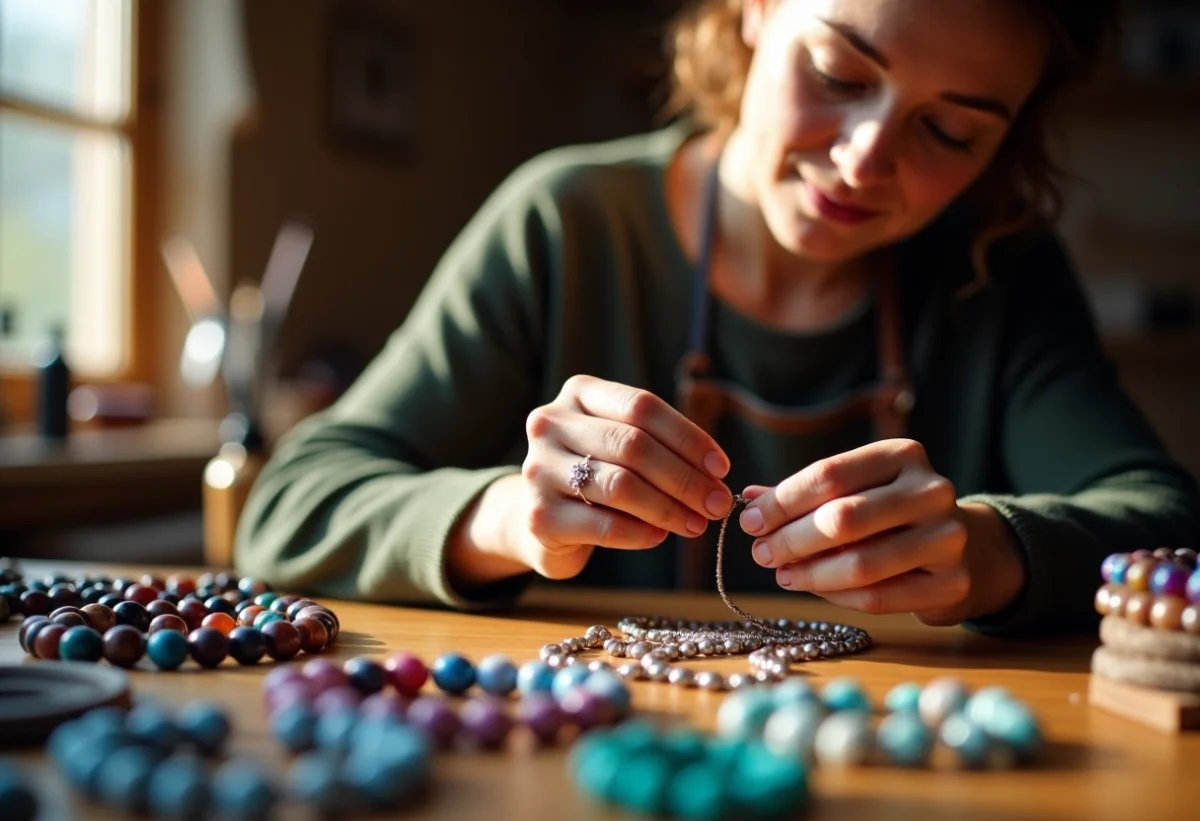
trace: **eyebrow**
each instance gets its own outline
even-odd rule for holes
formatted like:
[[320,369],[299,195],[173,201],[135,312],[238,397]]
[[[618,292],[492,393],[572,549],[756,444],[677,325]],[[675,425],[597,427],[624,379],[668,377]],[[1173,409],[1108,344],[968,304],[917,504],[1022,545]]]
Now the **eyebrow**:
[[[818,17],[819,21],[841,36],[853,48],[885,70],[892,68],[890,62],[882,52],[851,27],[845,24]],[[1007,121],[1012,119],[1011,110],[999,99],[947,91],[940,95],[942,99],[958,105],[994,115]]]

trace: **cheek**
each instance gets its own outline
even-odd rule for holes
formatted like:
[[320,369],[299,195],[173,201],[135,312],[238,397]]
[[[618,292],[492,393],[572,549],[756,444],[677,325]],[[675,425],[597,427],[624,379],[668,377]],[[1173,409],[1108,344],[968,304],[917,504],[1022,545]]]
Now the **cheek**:
[[934,218],[957,198],[978,178],[983,168],[976,162],[957,161],[940,165],[923,164],[910,167],[901,179],[901,191],[905,206],[905,222],[920,225]]

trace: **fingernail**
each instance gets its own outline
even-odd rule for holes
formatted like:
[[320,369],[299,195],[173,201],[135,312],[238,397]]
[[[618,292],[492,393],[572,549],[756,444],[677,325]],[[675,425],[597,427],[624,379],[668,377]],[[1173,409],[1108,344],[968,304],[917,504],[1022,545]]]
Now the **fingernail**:
[[718,479],[723,477],[729,470],[729,466],[725,458],[718,451],[711,451],[704,457],[703,464],[705,468],[711,476]]
[[769,549],[767,545],[764,541],[756,541],[752,547],[752,551],[755,561],[760,565],[765,567],[769,565],[771,558]]
[[777,571],[777,583],[782,587],[786,587],[790,585],[792,578],[791,572],[787,568],[783,568]]
[[732,503],[732,499],[728,494],[721,491],[714,491],[707,496],[706,503],[706,508],[713,516],[720,517],[724,517],[730,510]]
[[708,522],[705,518],[695,513],[689,513],[686,518],[686,526],[689,533],[693,535],[698,535],[706,529]]
[[745,510],[741,515],[739,521],[744,532],[753,535],[759,533],[763,528],[764,524],[761,511],[757,508],[752,507]]

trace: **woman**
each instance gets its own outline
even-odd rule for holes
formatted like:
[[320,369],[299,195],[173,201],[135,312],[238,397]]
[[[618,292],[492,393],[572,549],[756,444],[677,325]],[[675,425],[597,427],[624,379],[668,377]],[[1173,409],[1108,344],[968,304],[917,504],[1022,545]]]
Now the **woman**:
[[1108,552],[1191,543],[1200,532],[1200,496],[1192,479],[1174,465],[1113,378],[1067,262],[1042,218],[1056,198],[1043,135],[1048,103],[1095,58],[1111,14],[1110,5],[1059,0],[710,0],[680,20],[674,36],[675,102],[691,116],[655,134],[551,152],[523,166],[494,194],[446,254],[412,313],[368,371],[334,407],[300,425],[281,445],[254,489],[241,523],[237,558],[242,569],[288,587],[383,600],[437,600],[465,608],[506,604],[536,575],[599,584],[662,586],[711,574],[713,523],[730,512],[734,491],[752,499],[730,528],[726,575],[730,588],[805,591],[868,612],[912,612],[925,622],[1006,631],[1090,624],[1100,561]]

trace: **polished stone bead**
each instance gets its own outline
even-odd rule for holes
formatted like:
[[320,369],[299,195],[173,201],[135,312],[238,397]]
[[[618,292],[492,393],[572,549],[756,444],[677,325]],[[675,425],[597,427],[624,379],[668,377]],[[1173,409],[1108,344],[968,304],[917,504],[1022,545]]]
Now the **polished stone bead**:
[[1101,564],[1101,575],[1106,583],[1117,584],[1123,584],[1126,570],[1132,561],[1128,553],[1114,553],[1106,557]]
[[1190,573],[1185,588],[1186,597],[1191,604],[1200,604],[1200,568]]
[[916,711],[905,710],[892,713],[885,717],[878,727],[877,736],[878,745],[887,755],[891,762],[903,766],[922,766],[928,761],[934,740],[933,736]]
[[101,634],[90,626],[75,626],[67,630],[61,637],[58,650],[60,658],[65,661],[98,662],[103,656],[103,639]]
[[939,737],[943,745],[953,751],[959,763],[968,767],[982,767],[987,761],[992,742],[988,735],[980,725],[972,721],[963,714],[952,714],[944,720],[939,730]]
[[257,628],[265,639],[267,652],[274,660],[287,660],[293,658],[300,652],[302,642],[299,632],[291,623],[284,620],[278,620]]
[[195,662],[206,668],[214,668],[221,664],[229,654],[230,640],[228,636],[218,630],[207,627],[202,627],[188,634],[189,653]]
[[18,632],[18,639],[21,647],[26,653],[31,653],[31,650],[27,643],[27,636],[35,625],[50,624],[49,616],[41,615],[43,616],[25,617],[21,623]]
[[476,671],[470,661],[461,655],[454,653],[446,653],[436,659],[430,669],[431,675],[436,686],[443,691],[455,695],[461,695],[475,683],[476,677]]
[[189,647],[187,638],[184,632],[169,629],[153,633],[148,638],[146,644],[146,653],[154,665],[161,670],[174,670],[181,666],[189,654]]
[[355,728],[359,722],[357,706],[343,705],[336,709],[317,710],[317,720],[314,732],[315,743],[318,747],[343,752],[347,751],[350,745],[350,740]]
[[[258,606],[269,609],[274,602],[280,598],[278,594],[272,591],[265,591],[256,596],[252,597],[253,603]],[[286,609],[283,614],[286,616]]]
[[187,622],[189,630],[195,630],[200,628],[204,618],[209,615],[208,609],[204,603],[196,599],[186,599],[178,605],[179,615]]
[[286,615],[289,607],[302,599],[302,597],[293,595],[283,595],[276,598],[268,605],[264,605],[269,609],[282,615]]
[[1014,698],[1007,689],[1001,686],[990,686],[981,689],[972,694],[967,700],[963,709],[963,714],[973,722],[982,726],[991,721],[994,715],[1004,702],[1010,701]]
[[51,622],[62,626],[67,629],[77,626],[87,626],[88,623],[82,612],[76,609],[59,608],[56,616],[53,612],[50,617]]
[[214,595],[205,600],[204,605],[210,613],[224,613],[233,616],[236,614],[235,604],[222,596],[218,595]]
[[408,723],[426,735],[432,743],[445,748],[452,744],[459,730],[459,718],[443,698],[434,696],[422,696],[415,699],[409,706],[405,717]]
[[114,665],[127,668],[133,667],[145,655],[146,645],[146,638],[142,632],[127,624],[119,624],[105,633],[103,637],[105,659]]
[[164,630],[169,630],[179,632],[186,635],[188,632],[188,626],[185,620],[181,617],[177,615],[164,614],[155,617],[151,622],[148,629],[148,634],[152,635]]
[[102,596],[97,603],[107,607],[111,609],[125,600],[117,592],[109,592]]
[[336,615],[330,610],[321,606],[315,605],[311,605],[300,610],[297,614],[295,618],[310,617],[318,619],[326,628],[329,634],[329,643],[332,644],[336,642],[340,631],[340,623]]
[[143,744],[160,748],[168,753],[173,752],[183,740],[182,731],[166,710],[154,703],[142,703],[131,710],[126,717],[125,724],[127,730],[134,739]]
[[609,725],[619,720],[621,716],[613,703],[603,696],[584,687],[573,687],[558,701],[565,716],[584,730],[596,727]]
[[1032,712],[1024,703],[1013,698],[998,703],[993,711],[981,725],[988,735],[1006,744],[1023,757],[1029,757],[1037,752],[1042,742],[1042,735],[1037,721]]
[[428,743],[419,732],[401,724],[366,728],[369,737],[378,738],[373,742],[357,742],[342,764],[341,779],[354,791],[356,798],[375,811],[400,810],[404,803],[417,796],[423,785],[428,781],[430,770]]
[[341,760],[337,754],[326,751],[315,751],[298,757],[289,768],[286,780],[288,795],[298,803],[310,807],[318,813],[319,817],[328,817],[345,814],[358,809],[354,791],[342,778],[340,766]]
[[1182,629],[1192,635],[1200,635],[1200,605],[1193,604],[1185,607],[1181,614],[1180,620]]
[[82,603],[77,590],[74,585],[67,583],[59,583],[50,587],[47,593],[52,608],[67,606],[76,606]]
[[269,609],[265,609],[258,613],[254,619],[253,626],[259,629],[263,629],[268,624],[285,621],[285,617],[280,613]]
[[262,632],[253,627],[237,626],[229,634],[229,654],[239,665],[252,665],[258,663],[267,652],[267,641]]
[[271,735],[291,753],[301,753],[312,749],[315,745],[315,731],[318,717],[311,705],[304,703],[295,703],[273,713],[270,719]]
[[1156,598],[1151,607],[1149,619],[1152,627],[1163,630],[1180,630],[1182,626],[1182,616],[1187,602],[1182,598],[1172,596]]
[[146,605],[146,610],[152,621],[159,616],[166,615],[173,615],[178,616],[178,607],[170,602],[159,599],[155,599]]
[[428,679],[428,670],[423,662],[416,656],[410,653],[400,652],[392,655],[387,658],[384,665],[388,680],[391,685],[399,694],[411,698],[417,695]]
[[225,817],[242,821],[257,821],[268,818],[280,798],[266,769],[256,761],[236,758],[227,761],[214,773],[211,786],[213,807]]
[[311,606],[320,606],[316,601],[306,598],[300,598],[289,606],[285,612],[286,618],[291,621],[295,621],[301,611]]
[[94,780],[100,796],[106,803],[128,812],[140,812],[146,807],[151,773],[161,760],[161,754],[152,748],[141,746],[127,746],[112,751],[100,765]]
[[[48,617],[41,617],[45,620],[33,624],[29,629],[26,636],[26,642],[28,653],[35,658],[45,658],[52,659],[57,658],[58,643],[67,628],[63,626],[50,621]],[[41,633],[47,633],[47,639],[41,639]],[[48,656],[42,656],[43,652],[52,653]]]
[[629,689],[622,678],[614,672],[606,670],[590,673],[582,682],[581,686],[607,700],[613,707],[618,718],[623,718],[629,714],[632,706],[632,697]]
[[670,762],[658,750],[634,753],[630,755],[619,776],[611,786],[612,792],[611,798],[619,805],[640,814],[649,815],[661,815],[666,808],[668,787],[673,774]]
[[150,616],[143,605],[134,601],[124,601],[113,608],[118,625],[128,625],[144,633],[148,631],[150,620]]
[[163,818],[180,819],[184,821],[200,821],[206,817],[211,805],[210,782],[206,768],[199,760],[191,756],[173,756],[155,767],[151,774],[147,792],[147,802],[150,813]]
[[673,817],[690,821],[718,821],[729,816],[724,774],[716,767],[703,761],[686,764],[674,772],[667,789],[667,810]]
[[190,577],[176,574],[169,577],[166,581],[165,589],[172,592],[181,597],[185,597],[197,589],[196,581]]
[[237,626],[237,622],[234,617],[226,613],[213,613],[206,617],[202,622],[202,627],[214,629],[228,636],[233,630]]
[[592,674],[583,666],[564,667],[556,672],[551,687],[551,695],[561,703],[566,694],[584,682]]
[[329,660],[321,658],[316,658],[305,663],[302,669],[303,674],[313,686],[314,691],[318,693],[328,689],[345,687],[349,687],[349,681],[341,665]]
[[964,683],[955,677],[941,677],[931,681],[923,688],[918,703],[918,710],[921,718],[928,726],[937,727],[948,715],[961,711],[965,706],[969,693]]
[[870,712],[870,700],[859,682],[855,679],[843,677],[834,679],[828,682],[822,690],[822,700],[829,709],[834,712],[851,710],[864,711]]
[[496,749],[505,743],[512,726],[512,721],[508,714],[504,701],[497,696],[485,696],[470,699],[459,711],[459,719],[462,731],[467,737],[485,749]]
[[380,692],[387,683],[387,674],[383,666],[371,659],[364,657],[355,657],[346,661],[343,667],[351,685],[365,696]]
[[628,752],[620,747],[613,735],[603,731],[594,731],[585,735],[573,745],[568,757],[568,769],[579,791],[596,800],[607,803],[616,800],[615,792],[616,786],[624,771]]
[[1162,561],[1151,573],[1149,583],[1150,592],[1157,596],[1185,597],[1189,572],[1172,561]]
[[367,721],[388,718],[403,719],[407,710],[409,699],[384,692],[379,692],[364,698],[359,707],[359,716]]
[[918,712],[922,690],[921,686],[915,682],[903,682],[892,687],[885,696],[884,705],[885,709],[890,712]]
[[759,737],[762,733],[764,726],[775,707],[775,702],[770,692],[764,689],[751,689],[736,692],[725,699],[718,709],[716,719],[717,732],[723,737],[733,739],[746,739]]
[[554,744],[566,718],[561,708],[554,698],[545,692],[533,692],[522,697],[517,706],[517,720],[529,729],[532,734],[543,744]]
[[517,676],[517,689],[521,694],[526,695],[537,692],[551,693],[557,672],[543,661],[528,661],[519,668]]
[[178,717],[178,724],[185,738],[202,754],[211,755],[218,753],[224,746],[231,732],[231,726],[226,712],[217,704],[205,701],[193,701],[184,706]]
[[1125,582],[1134,592],[1141,592],[1148,591],[1150,576],[1158,564],[1158,560],[1151,557],[1136,559],[1126,571]]
[[828,713],[823,704],[815,699],[801,702],[791,702],[776,707],[765,721],[762,730],[762,737],[765,746],[776,755],[793,757],[809,762],[813,756],[813,745],[817,730]]
[[246,602],[242,603],[246,605],[243,609],[240,604],[236,617],[237,623],[243,626],[254,626],[255,621],[261,613],[266,612],[265,608]]
[[362,694],[352,686],[348,685],[340,687],[334,687],[320,692],[313,700],[314,707],[319,714],[323,714],[345,710],[357,710],[363,699]]
[[509,658],[503,655],[491,655],[481,660],[476,669],[477,682],[485,692],[493,695],[506,696],[513,692],[517,683],[517,669]]
[[136,602],[144,607],[157,599],[158,591],[153,588],[139,584],[135,584],[125,589],[123,595],[126,600]]
[[324,624],[316,618],[308,617],[301,617],[291,622],[300,634],[302,651],[309,654],[316,654],[325,648],[329,640],[329,634]]
[[0,761],[0,804],[6,821],[34,821],[39,811],[39,803],[37,795],[30,782],[21,771]]
[[862,764],[867,762],[871,756],[874,746],[874,734],[869,714],[862,710],[853,709],[832,713],[820,724],[814,737],[814,753],[816,760],[823,766],[842,766]]
[[1123,615],[1129,621],[1142,626],[1149,626],[1150,612],[1154,599],[1152,594],[1147,591],[1140,591],[1129,594],[1125,603]]
[[44,592],[38,590],[30,589],[20,595],[21,611],[27,616],[44,615],[48,615],[54,608],[49,598]]

